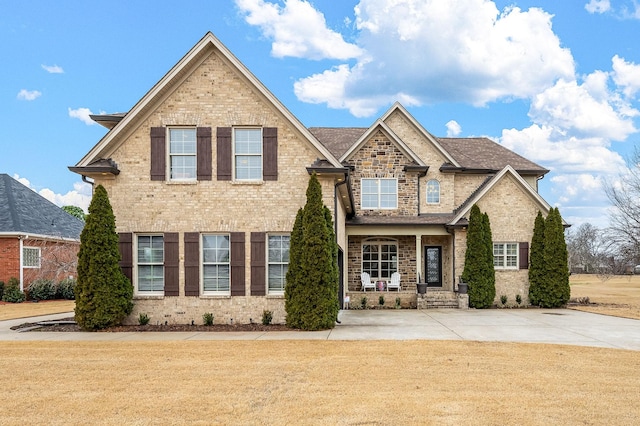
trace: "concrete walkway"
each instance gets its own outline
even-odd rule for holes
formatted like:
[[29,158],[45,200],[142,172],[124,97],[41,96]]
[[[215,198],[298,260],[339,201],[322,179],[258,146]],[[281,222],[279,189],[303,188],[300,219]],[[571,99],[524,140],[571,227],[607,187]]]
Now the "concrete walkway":
[[640,351],[640,320],[627,319],[588,313],[566,309],[547,310],[541,309],[501,309],[479,310],[436,309],[432,310],[353,310],[341,311],[339,317],[341,323],[331,330],[312,332],[147,332],[95,333],[41,332],[21,332],[10,330],[12,326],[24,323],[69,317],[72,313],[50,315],[42,317],[4,321],[0,321],[0,341],[129,341],[224,340],[453,340],[543,343],[588,346],[636,350]]

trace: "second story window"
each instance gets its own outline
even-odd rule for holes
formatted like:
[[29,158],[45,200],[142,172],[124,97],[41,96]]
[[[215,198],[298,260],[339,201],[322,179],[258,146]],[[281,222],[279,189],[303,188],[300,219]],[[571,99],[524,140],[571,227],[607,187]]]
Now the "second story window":
[[361,181],[361,205],[362,209],[397,209],[397,179],[391,178],[375,178],[371,179],[367,178],[363,178]]
[[262,168],[263,164],[262,153],[263,155],[262,129],[258,128],[236,128],[234,131],[234,158],[235,180],[263,180],[263,175]]
[[169,134],[170,180],[196,180],[197,167],[196,164],[196,128],[171,128]]
[[438,181],[434,179],[427,181],[426,190],[426,202],[429,204],[440,204],[440,185]]

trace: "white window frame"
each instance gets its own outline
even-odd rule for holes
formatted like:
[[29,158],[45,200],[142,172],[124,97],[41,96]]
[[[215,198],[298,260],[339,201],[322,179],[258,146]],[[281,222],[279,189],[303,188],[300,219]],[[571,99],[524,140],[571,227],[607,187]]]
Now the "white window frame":
[[[441,193],[440,188],[440,182],[436,179],[430,179],[426,184],[426,204],[440,204]],[[438,190],[430,191],[430,187],[433,187]],[[437,200],[434,201],[432,197],[437,197]]]
[[[374,240],[366,240],[361,243],[361,271],[369,273],[372,280],[390,280],[391,276],[394,272],[398,272],[399,266],[399,260],[398,255],[399,245],[396,240],[383,240],[378,239]],[[365,260],[365,246],[377,246],[377,260]],[[387,259],[383,259],[383,246],[395,246],[395,258]],[[375,270],[370,267],[365,267],[365,262],[372,263],[377,263],[377,267]],[[383,268],[383,263],[390,263],[396,267]],[[384,276],[384,271],[388,271],[388,276]],[[392,252],[386,250],[385,254],[391,254]]]
[[[230,296],[231,292],[231,238],[230,234],[218,233],[203,233],[200,237],[200,283],[202,294],[206,296]],[[209,237],[222,238],[226,238],[227,246],[227,256],[226,260],[216,258],[205,262],[205,240]],[[220,269],[224,270],[225,265],[227,268],[227,288],[220,289],[219,283],[215,284],[217,289],[211,289],[207,290],[205,287],[205,281],[208,277],[205,277],[205,270],[207,266],[215,266],[217,271],[215,278],[217,282],[221,279]],[[215,251],[220,251],[224,254],[224,247],[211,247],[210,250]],[[223,274],[221,278],[225,278]]]
[[[22,251],[22,268],[37,269],[41,268],[41,248],[35,247],[23,246]],[[32,260],[35,254],[35,262],[28,262],[28,260]],[[26,254],[31,251],[31,255]]]
[[[260,127],[233,127],[233,168],[234,180],[238,181],[259,182],[263,180],[264,169],[263,162],[264,151],[263,144],[263,129]],[[244,131],[251,132],[255,132],[259,134],[259,151],[251,152],[239,152],[237,145],[239,143],[237,134]],[[239,166],[238,162],[241,157],[256,159],[257,157],[257,164],[259,164],[259,176],[249,177],[240,177],[238,172]],[[250,170],[257,169],[257,167],[252,167],[248,166],[247,169]]]
[[[283,295],[286,283],[286,275],[288,270],[290,251],[290,234],[267,234],[266,255],[266,278],[267,292],[268,294]],[[271,252],[271,238],[276,238],[281,239],[286,238],[287,244],[286,255],[282,255],[278,260],[271,260],[270,256]],[[274,284],[274,288],[272,288],[271,281],[270,270],[272,266],[277,267],[281,270],[281,281],[282,288],[277,288]],[[280,248],[279,251],[281,254],[285,251]]]
[[[188,182],[197,180],[197,129],[194,127],[167,127],[167,164],[169,180],[179,182]],[[172,137],[172,131],[187,131],[185,130],[193,131],[193,152],[172,152]],[[188,173],[188,176],[178,176],[174,177],[173,157],[177,159],[180,158],[186,159],[192,157],[193,159],[193,169],[189,168],[184,168],[182,169],[194,172],[192,173]]]
[[[134,271],[135,295],[156,296],[164,296],[165,283],[164,278],[164,264],[165,258],[164,235],[155,233],[135,234],[133,251],[134,259]],[[147,237],[151,238],[150,242],[153,246],[153,239],[158,237],[162,239],[162,262],[154,261],[147,261],[141,262],[139,256],[139,250],[140,238]],[[140,290],[140,266],[148,266],[161,268],[162,272],[162,288],[153,290]],[[153,251],[153,247],[149,247],[150,253]]]
[[[393,210],[398,208],[398,182],[397,178],[361,178],[361,185],[360,189],[361,193],[361,208],[364,210]],[[394,195],[394,206],[382,206],[384,196]],[[376,192],[364,192],[365,182],[373,182],[375,180]],[[394,192],[383,192],[382,185],[383,182],[393,182]],[[365,204],[365,195],[376,195],[376,204]]]
[[[493,242],[494,269],[515,270],[519,269],[519,243],[515,242]],[[513,251],[509,255],[509,248],[516,250],[514,254]]]

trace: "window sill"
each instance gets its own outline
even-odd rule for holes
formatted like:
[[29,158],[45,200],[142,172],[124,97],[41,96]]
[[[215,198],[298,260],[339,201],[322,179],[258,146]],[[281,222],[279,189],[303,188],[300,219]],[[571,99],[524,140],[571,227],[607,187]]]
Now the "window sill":
[[232,295],[228,294],[201,294],[199,297],[202,299],[230,299]]
[[136,300],[155,300],[164,299],[165,295],[143,294],[134,294],[133,299]]
[[254,185],[259,186],[264,184],[264,181],[260,180],[261,181],[254,180],[256,181],[250,180],[245,181],[243,180],[233,180],[231,183],[234,185]]
[[197,185],[198,181],[196,180],[188,180],[183,181],[177,180],[167,180],[169,181],[165,181],[167,185]]
[[270,294],[267,294],[266,297],[268,299],[284,299],[284,293],[274,293]]

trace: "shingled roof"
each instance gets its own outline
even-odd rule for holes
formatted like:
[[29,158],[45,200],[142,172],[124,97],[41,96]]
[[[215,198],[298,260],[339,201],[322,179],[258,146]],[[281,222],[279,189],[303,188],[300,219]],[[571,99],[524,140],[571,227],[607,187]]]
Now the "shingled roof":
[[6,174],[0,174],[0,234],[27,234],[59,238],[79,240],[84,223]]
[[[532,162],[510,150],[487,138],[435,138],[441,145],[459,164],[460,168],[454,167],[448,164],[437,165],[449,170],[467,170],[490,171],[496,172],[509,165],[520,173],[527,174],[546,174],[548,170]],[[312,127],[308,130],[333,154],[339,158],[364,134],[367,128],[353,127],[342,128],[328,127]]]

